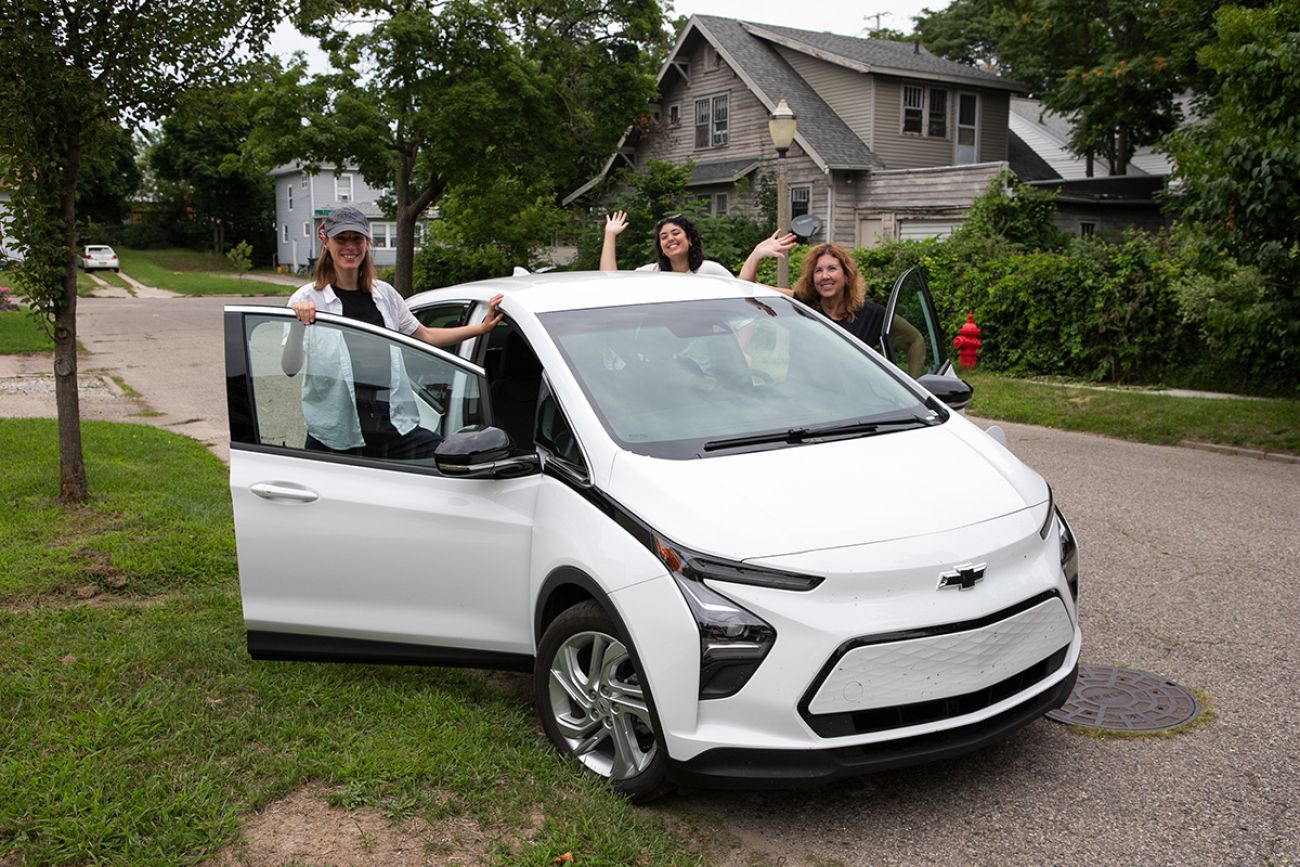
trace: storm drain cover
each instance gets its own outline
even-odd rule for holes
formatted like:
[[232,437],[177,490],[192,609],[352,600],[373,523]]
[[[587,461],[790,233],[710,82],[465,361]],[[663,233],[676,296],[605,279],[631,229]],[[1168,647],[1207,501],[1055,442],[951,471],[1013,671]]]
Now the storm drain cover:
[[1194,719],[1200,711],[1199,703],[1189,691],[1161,676],[1147,672],[1096,664],[1081,664],[1077,681],[1069,698],[1063,706],[1046,714],[1049,719],[1068,724],[1115,731],[1155,731],[1174,728]]

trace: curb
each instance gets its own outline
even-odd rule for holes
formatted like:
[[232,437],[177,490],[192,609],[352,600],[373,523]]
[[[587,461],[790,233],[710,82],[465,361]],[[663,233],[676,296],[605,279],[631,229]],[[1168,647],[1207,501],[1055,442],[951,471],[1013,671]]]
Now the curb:
[[1282,453],[1268,452],[1225,445],[1187,440],[1183,440],[1178,444],[1183,447],[1218,453],[1285,463],[1300,463],[1300,456]]

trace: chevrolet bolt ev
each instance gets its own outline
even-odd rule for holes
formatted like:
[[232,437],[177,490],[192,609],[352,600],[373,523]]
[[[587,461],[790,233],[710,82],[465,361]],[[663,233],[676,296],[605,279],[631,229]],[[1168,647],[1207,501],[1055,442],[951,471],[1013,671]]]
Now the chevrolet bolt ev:
[[[322,313],[310,328],[313,346],[335,348],[330,359],[288,377],[279,360],[293,315],[279,307],[231,306],[225,312],[232,492],[248,648],[255,659],[451,665],[532,672],[537,713],[554,747],[634,800],[645,801],[673,788],[809,783],[952,756],[1003,737],[1066,701],[1076,676],[1081,639],[1077,613],[1078,553],[1074,537],[1043,479],[956,410],[971,397],[946,360],[923,277],[910,270],[895,285],[888,309],[927,336],[926,359],[916,381],[895,365],[890,336],[869,348],[803,305],[769,289],[728,279],[660,273],[559,273],[519,276],[435,290],[410,299],[417,318],[431,327],[478,321],[489,297],[502,292],[505,320],[488,334],[446,352],[388,330]],[[357,388],[388,395],[394,423],[419,432],[425,447],[400,458],[307,449],[303,393],[312,376],[342,402],[330,423],[355,426]]]

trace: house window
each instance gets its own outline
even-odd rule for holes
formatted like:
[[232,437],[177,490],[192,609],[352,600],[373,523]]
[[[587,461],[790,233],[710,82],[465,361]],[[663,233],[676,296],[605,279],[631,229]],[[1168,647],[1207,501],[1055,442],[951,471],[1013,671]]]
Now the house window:
[[903,120],[902,133],[921,134],[923,114],[924,90],[920,86],[905,85],[903,89]]
[[302,225],[302,233],[304,238],[309,238],[311,233],[310,229],[311,225],[309,221],[304,221]]
[[304,190],[308,188],[308,176],[305,172],[301,174],[300,183],[300,187]]
[[728,193],[715,193],[712,198],[712,202],[713,208],[712,213],[716,216],[723,216],[727,214],[728,210]]
[[291,183],[286,187],[287,193],[287,209],[292,211],[294,207],[294,189]]
[[724,94],[695,100],[695,148],[722,147],[728,145],[728,94]]
[[335,181],[336,192],[335,199],[339,202],[348,202],[352,201],[353,195],[353,177],[350,173],[336,176]]
[[680,125],[680,104],[672,104],[668,110],[668,121],[670,125],[675,127]]
[[1080,238],[1090,238],[1095,235],[1096,227],[1096,222],[1079,222]]
[[790,189],[790,207],[791,219],[793,219],[810,213],[811,186],[807,185],[793,186]]
[[282,224],[282,243],[289,243],[289,228],[288,224]]
[[936,138],[947,138],[948,112],[948,91],[938,88],[927,88],[917,85],[903,85],[902,117],[902,132],[906,134],[923,135]]
[[389,222],[371,222],[372,236],[372,247],[379,249],[395,248],[397,243],[396,234],[396,224]]
[[947,138],[947,121],[948,115],[947,102],[948,91],[931,88],[929,92],[929,106],[927,135],[931,137]]

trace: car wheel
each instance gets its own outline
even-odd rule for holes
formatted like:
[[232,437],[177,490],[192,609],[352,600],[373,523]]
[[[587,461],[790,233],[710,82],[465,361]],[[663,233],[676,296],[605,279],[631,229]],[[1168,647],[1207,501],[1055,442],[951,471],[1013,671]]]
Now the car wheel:
[[634,802],[648,801],[670,791],[665,760],[649,708],[650,693],[633,663],[628,643],[605,610],[592,600],[565,610],[547,628],[540,643],[534,677],[535,701],[545,732],[559,753],[573,757],[587,770],[609,781],[614,788]]

